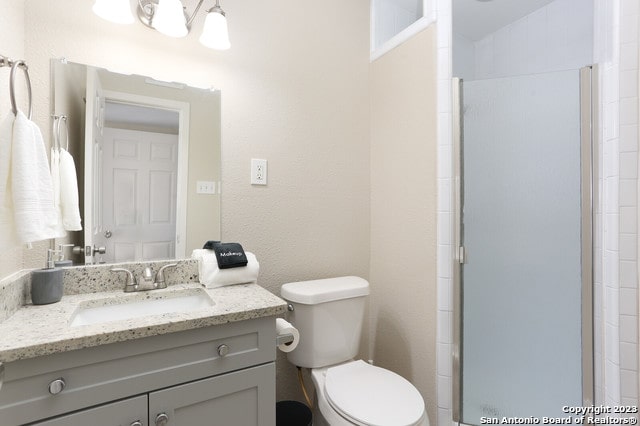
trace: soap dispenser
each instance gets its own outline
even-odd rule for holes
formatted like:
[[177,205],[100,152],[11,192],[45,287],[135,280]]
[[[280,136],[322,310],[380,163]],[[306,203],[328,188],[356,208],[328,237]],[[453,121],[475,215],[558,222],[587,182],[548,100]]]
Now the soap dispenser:
[[31,298],[34,305],[41,305],[54,303],[61,300],[63,293],[63,270],[55,267],[54,255],[59,251],[57,250],[48,249],[47,254],[47,261],[46,268],[32,271],[31,276]]
[[68,247],[72,247],[75,245],[73,244],[60,244],[59,243],[57,253],[58,251],[58,259],[54,261],[54,267],[66,267],[73,266],[73,261],[69,259],[65,259],[64,250],[64,248]]

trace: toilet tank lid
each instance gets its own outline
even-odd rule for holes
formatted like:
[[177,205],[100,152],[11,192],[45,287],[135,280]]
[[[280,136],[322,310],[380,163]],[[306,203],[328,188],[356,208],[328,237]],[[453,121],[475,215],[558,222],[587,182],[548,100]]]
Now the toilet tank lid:
[[288,301],[293,302],[310,305],[338,300],[365,296],[369,294],[369,283],[362,278],[354,276],[347,276],[343,277],[288,283],[283,285],[281,289],[281,296]]

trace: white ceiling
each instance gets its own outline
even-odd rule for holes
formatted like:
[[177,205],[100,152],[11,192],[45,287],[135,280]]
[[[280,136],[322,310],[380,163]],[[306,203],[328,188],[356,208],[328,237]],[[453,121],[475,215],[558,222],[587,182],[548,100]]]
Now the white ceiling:
[[554,0],[453,0],[453,32],[461,35],[472,41],[476,41],[481,39],[485,36],[509,24],[552,2]]
[[179,114],[175,111],[161,109],[106,101],[107,105],[105,109],[105,121],[109,123],[117,123],[121,125],[127,125],[131,127],[141,126],[144,128],[158,128],[170,133],[177,133],[179,128]]

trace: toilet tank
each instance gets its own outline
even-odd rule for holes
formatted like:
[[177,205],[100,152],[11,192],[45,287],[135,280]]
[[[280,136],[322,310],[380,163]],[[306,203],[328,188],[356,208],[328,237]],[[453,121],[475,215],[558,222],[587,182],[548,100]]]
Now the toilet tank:
[[353,359],[358,353],[364,315],[366,297],[369,293],[369,283],[364,279],[353,276],[342,277],[284,284],[281,289],[281,297],[288,301],[295,308],[288,319],[299,330],[300,338],[297,348],[287,354],[288,360],[296,366],[311,368],[328,366]]

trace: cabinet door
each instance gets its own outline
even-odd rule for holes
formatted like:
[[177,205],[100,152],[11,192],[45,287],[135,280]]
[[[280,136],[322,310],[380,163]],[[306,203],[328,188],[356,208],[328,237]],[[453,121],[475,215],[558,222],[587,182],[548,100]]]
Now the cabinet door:
[[149,394],[149,419],[152,426],[156,420],[158,425],[175,426],[275,426],[275,363],[270,363],[260,366],[246,369],[154,392]]
[[148,426],[147,409],[147,395],[140,396],[87,409],[71,414],[58,417],[33,424],[39,426],[85,426],[89,425],[94,426]]

